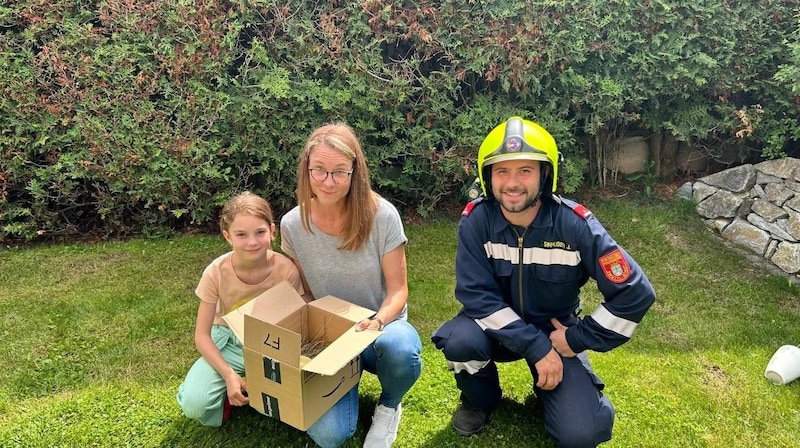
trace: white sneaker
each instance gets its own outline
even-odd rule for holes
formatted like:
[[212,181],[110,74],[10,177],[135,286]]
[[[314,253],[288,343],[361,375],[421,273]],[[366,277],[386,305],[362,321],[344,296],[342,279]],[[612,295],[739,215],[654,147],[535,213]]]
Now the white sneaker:
[[366,448],[390,448],[397,437],[397,433],[402,411],[400,403],[395,410],[379,404],[375,408],[372,424],[367,434],[363,447]]

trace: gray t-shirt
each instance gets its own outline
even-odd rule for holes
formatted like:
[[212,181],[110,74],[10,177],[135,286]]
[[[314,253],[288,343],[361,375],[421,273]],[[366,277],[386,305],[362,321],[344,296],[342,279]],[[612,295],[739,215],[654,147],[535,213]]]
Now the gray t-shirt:
[[[281,236],[281,249],[288,256],[299,261],[313,297],[318,298],[331,295],[375,311],[379,309],[386,295],[386,288],[381,266],[382,257],[407,241],[400,216],[396,208],[384,198],[379,198],[379,204],[370,236],[360,250],[355,251],[338,249],[342,242],[340,237],[328,235],[311,223],[312,233],[307,232],[302,225],[299,206],[295,207],[284,215],[280,222]],[[407,306],[397,318],[407,319]]]

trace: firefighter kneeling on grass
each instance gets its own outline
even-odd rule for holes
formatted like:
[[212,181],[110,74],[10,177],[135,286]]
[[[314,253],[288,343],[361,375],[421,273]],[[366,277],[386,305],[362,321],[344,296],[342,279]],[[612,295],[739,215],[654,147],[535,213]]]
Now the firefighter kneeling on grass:
[[[585,207],[555,194],[559,154],[554,138],[539,124],[514,116],[493,129],[480,146],[477,163],[482,196],[469,203],[463,211],[458,230],[455,297],[464,306],[457,316],[436,329],[431,339],[442,352],[461,392],[461,403],[454,415],[452,425],[460,435],[469,436],[480,432],[502,396],[496,363],[525,359],[534,379],[534,392],[543,415],[545,429],[561,447],[592,447],[611,439],[615,410],[603,392],[604,384],[592,370],[586,350],[605,352],[627,342],[655,299],[654,290],[641,268]],[[594,278],[604,300],[593,313],[580,319],[580,289],[590,278]]]

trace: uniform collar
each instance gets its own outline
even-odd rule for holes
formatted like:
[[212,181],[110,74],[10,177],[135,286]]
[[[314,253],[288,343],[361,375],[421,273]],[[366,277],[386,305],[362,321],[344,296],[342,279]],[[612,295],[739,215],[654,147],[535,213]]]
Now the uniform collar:
[[[549,228],[553,227],[555,213],[561,201],[558,196],[543,196],[539,199],[542,203],[540,208],[533,222],[527,227],[532,228]],[[491,226],[492,233],[496,234],[503,233],[508,228],[513,226],[504,216],[500,205],[498,201],[492,200],[491,205],[494,211]]]

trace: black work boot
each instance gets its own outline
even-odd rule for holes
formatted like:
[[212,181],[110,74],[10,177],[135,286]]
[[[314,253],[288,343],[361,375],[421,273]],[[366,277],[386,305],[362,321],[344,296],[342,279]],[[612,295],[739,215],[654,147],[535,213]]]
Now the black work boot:
[[470,436],[479,433],[483,428],[489,416],[489,412],[478,408],[469,407],[463,403],[459,405],[459,406],[454,415],[452,425],[455,431],[462,436]]

